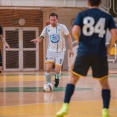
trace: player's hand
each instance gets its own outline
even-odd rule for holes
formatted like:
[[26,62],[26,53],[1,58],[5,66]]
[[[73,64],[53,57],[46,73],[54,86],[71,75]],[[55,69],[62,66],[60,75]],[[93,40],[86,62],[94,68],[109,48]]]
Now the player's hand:
[[36,39],[31,40],[31,42],[35,43],[39,43],[42,39],[43,38],[39,37]]
[[32,41],[30,42],[36,43],[40,42],[39,41],[38,37],[37,39],[30,40]]
[[69,57],[73,57],[74,56],[73,49],[69,49]]
[[10,49],[10,46],[6,43],[5,42],[5,47],[9,49]]
[[111,50],[108,46],[107,49],[107,56],[110,56]]

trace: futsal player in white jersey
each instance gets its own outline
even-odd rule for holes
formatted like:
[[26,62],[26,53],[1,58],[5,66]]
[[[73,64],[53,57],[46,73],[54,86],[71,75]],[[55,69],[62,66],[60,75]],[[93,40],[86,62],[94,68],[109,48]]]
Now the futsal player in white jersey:
[[52,76],[51,71],[54,63],[55,65],[55,70],[56,74],[55,75],[55,79],[54,86],[57,87],[59,83],[59,81],[61,69],[63,62],[66,49],[65,44],[65,37],[66,35],[69,45],[69,56],[73,56],[72,44],[72,40],[69,32],[66,26],[62,24],[58,23],[58,15],[55,13],[51,13],[49,17],[50,25],[46,26],[43,30],[40,36],[36,39],[31,40],[32,42],[37,43],[44,39],[46,35],[49,40],[49,42],[47,50],[46,58],[45,62],[46,66],[46,71],[45,75],[46,79],[46,82],[50,82],[51,84],[51,78]]

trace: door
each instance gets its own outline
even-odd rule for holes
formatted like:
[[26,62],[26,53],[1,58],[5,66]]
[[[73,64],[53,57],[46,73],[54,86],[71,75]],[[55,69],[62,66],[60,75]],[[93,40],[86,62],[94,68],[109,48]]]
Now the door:
[[4,36],[6,40],[10,46],[11,47],[9,51],[8,49],[4,47],[4,59],[3,63],[4,63],[3,67],[4,71],[30,71],[39,70],[39,52],[38,50],[39,46],[38,44],[34,44],[30,41],[38,36],[38,28],[28,27],[29,28],[23,27],[17,27],[13,28],[9,27],[5,27],[4,30]]

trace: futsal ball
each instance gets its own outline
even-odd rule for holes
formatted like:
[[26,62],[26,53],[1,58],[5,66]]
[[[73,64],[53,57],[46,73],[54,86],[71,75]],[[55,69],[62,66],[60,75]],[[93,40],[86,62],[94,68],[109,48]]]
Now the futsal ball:
[[48,83],[44,84],[44,91],[47,92],[51,92],[53,89],[53,85],[51,83]]

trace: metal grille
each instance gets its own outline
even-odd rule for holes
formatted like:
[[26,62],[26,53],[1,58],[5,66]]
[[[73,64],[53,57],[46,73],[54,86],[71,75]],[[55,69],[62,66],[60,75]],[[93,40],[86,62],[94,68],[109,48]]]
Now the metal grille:
[[19,48],[19,31],[17,30],[13,30],[15,31],[8,31],[4,32],[6,33],[6,40],[12,49],[13,48]]
[[117,13],[117,0],[114,0],[113,3],[114,3],[113,6],[114,7],[113,10],[116,15]]
[[31,40],[36,38],[36,32],[34,31],[23,31],[23,48],[35,48],[37,46],[31,42]]
[[110,9],[110,3],[111,5],[110,0],[102,0],[102,5],[108,9],[109,7]]
[[19,68],[19,52],[17,51],[6,51],[6,67],[7,69],[12,68]]
[[23,68],[36,68],[36,51],[24,51],[23,54]]

